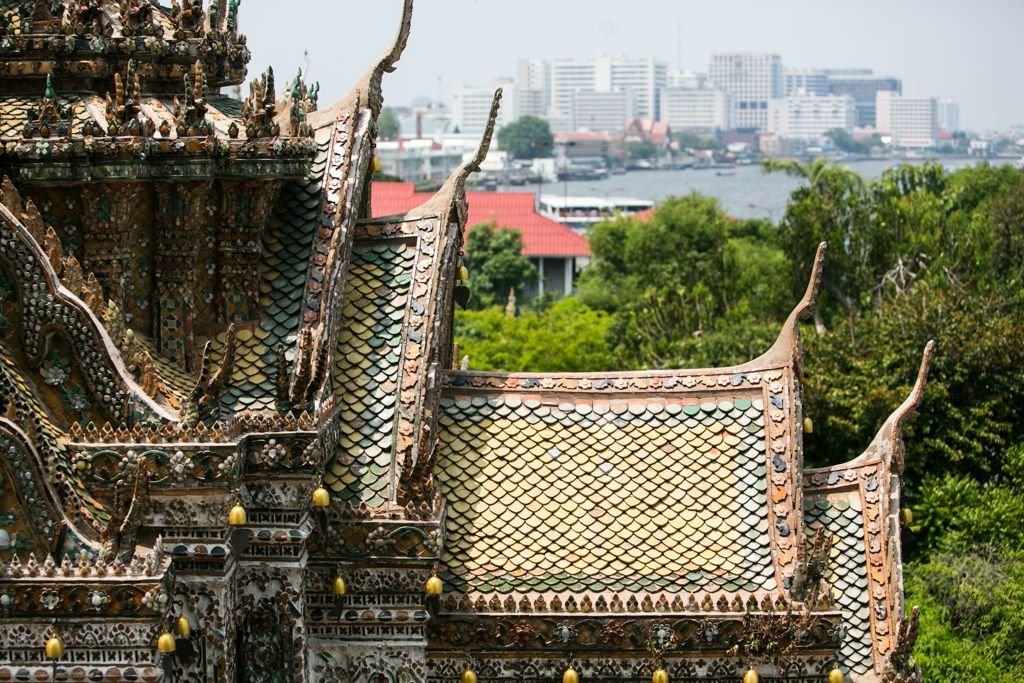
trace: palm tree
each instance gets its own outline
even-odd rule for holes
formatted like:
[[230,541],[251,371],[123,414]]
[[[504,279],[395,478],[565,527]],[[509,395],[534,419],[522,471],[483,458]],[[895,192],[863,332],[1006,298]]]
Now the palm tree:
[[761,164],[762,172],[767,173],[780,172],[790,176],[806,180],[813,189],[820,190],[826,177],[835,174],[841,178],[847,191],[858,193],[864,191],[866,184],[864,178],[847,167],[835,165],[823,157],[818,157],[809,162],[804,162],[794,159],[780,159],[772,158],[762,159]]

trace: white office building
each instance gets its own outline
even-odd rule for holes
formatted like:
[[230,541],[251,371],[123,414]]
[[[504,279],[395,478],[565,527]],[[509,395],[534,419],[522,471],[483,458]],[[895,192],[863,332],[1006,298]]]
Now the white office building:
[[957,102],[949,99],[939,99],[937,102],[937,124],[939,129],[951,133],[961,130],[959,120],[959,106]]
[[808,68],[785,68],[784,73],[785,96],[802,95],[824,96],[830,94],[830,84],[828,75],[824,70]]
[[662,94],[662,121],[667,123],[673,131],[694,130],[708,133],[719,129],[726,130],[733,128],[732,119],[732,100],[729,94],[720,90],[708,88],[667,87]]
[[516,84],[518,90],[536,91],[540,93],[541,103],[537,110],[541,112],[538,116],[545,116],[551,106],[551,64],[549,60],[535,58],[533,59],[521,59],[517,61]]
[[772,54],[728,53],[712,55],[708,74],[709,80],[715,87],[731,94],[733,109],[733,126],[738,129],[749,129],[766,130],[768,121],[768,103],[774,99],[781,99],[784,95],[784,80],[781,56]]
[[768,131],[781,138],[811,142],[822,142],[828,130],[839,129],[852,134],[855,123],[856,112],[854,99],[847,95],[836,96],[794,95],[786,98],[769,101]]
[[900,147],[922,148],[933,146],[936,140],[938,128],[938,110],[937,101],[933,98],[916,98],[904,97],[892,91],[879,91],[876,95],[877,130],[881,133],[890,135],[895,146]]
[[[553,119],[571,117],[575,93],[603,93],[619,91],[630,94],[635,104],[635,116],[657,119],[658,98],[667,78],[667,64],[652,58],[636,58],[603,56],[586,58],[559,58],[550,61],[550,108],[548,114]],[[524,76],[545,71],[539,67],[533,67],[532,71],[525,66],[520,69]],[[524,60],[530,62],[537,60]]]
[[596,92],[579,91],[573,94],[571,109],[574,130],[579,131],[620,133],[624,130],[626,119],[634,117],[636,108],[633,93],[624,91]]
[[517,109],[517,91],[513,81],[506,79],[497,79],[491,87],[482,87],[459,85],[453,89],[451,101],[451,128],[461,133],[482,133],[486,128],[495,91],[499,87],[503,89],[503,94],[497,122],[498,128],[515,120]]

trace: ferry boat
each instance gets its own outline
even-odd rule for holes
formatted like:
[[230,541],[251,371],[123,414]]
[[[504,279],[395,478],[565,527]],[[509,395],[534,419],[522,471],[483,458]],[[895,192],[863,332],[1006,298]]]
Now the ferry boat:
[[568,226],[577,232],[584,234],[589,226],[617,215],[630,215],[648,210],[654,207],[654,201],[635,198],[619,197],[571,196],[544,194],[538,199],[538,212],[550,219]]

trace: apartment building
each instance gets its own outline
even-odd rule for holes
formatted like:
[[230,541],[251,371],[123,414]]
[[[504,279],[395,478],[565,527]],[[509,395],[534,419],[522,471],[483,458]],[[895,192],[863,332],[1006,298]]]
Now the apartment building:
[[781,57],[775,54],[735,53],[712,54],[708,73],[709,81],[732,97],[732,111],[733,126],[738,129],[766,130],[768,121],[768,103],[774,99],[781,99],[784,95],[784,79]]
[[937,101],[933,98],[914,98],[906,97],[891,91],[879,91],[876,96],[877,129],[881,132],[892,136],[892,143],[898,147],[924,148],[935,145],[938,128],[938,110]]

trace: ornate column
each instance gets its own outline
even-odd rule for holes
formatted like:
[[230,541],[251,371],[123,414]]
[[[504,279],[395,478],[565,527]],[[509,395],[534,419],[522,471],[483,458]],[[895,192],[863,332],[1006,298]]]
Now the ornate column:
[[170,360],[182,368],[190,369],[195,358],[193,329],[200,242],[206,233],[212,181],[171,183],[157,189],[157,230],[155,256],[154,335],[160,351]]
[[103,286],[107,298],[116,302],[122,310],[132,310],[130,304],[140,283],[136,282],[134,276],[140,272],[135,247],[138,243],[140,220],[139,210],[145,205],[145,186],[140,183],[112,183],[108,184],[86,184],[82,190],[83,221],[84,226],[83,269],[94,274]]
[[223,322],[242,322],[256,320],[260,314],[259,292],[262,237],[281,186],[281,181],[252,181],[224,182],[222,192],[222,218],[218,240],[219,281],[218,292],[218,318]]

